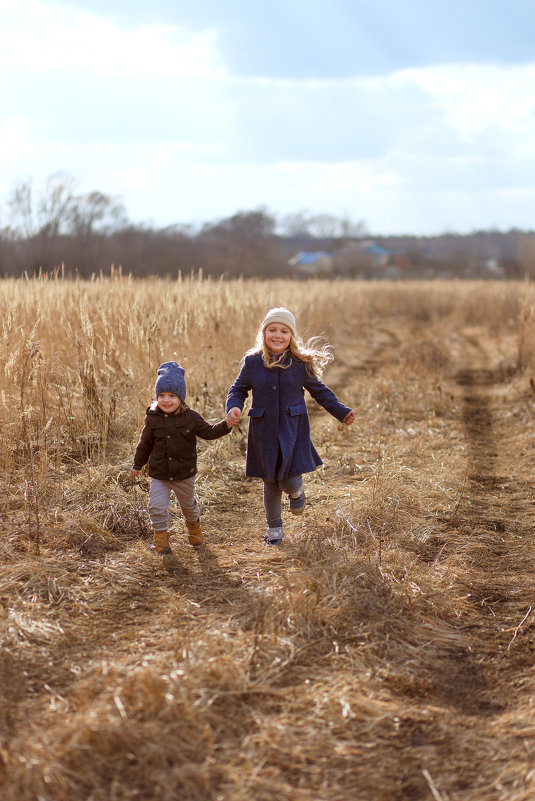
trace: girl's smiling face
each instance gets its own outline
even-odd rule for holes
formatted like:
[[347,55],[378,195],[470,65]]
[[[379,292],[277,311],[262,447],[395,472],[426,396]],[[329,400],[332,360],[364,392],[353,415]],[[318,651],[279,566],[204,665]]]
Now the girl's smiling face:
[[276,355],[282,354],[289,347],[291,336],[291,331],[289,327],[281,323],[275,322],[270,324],[265,328],[264,335],[265,343],[270,352]]
[[176,394],[169,392],[162,392],[158,394],[157,399],[158,406],[166,413],[170,414],[176,411],[178,408],[180,400]]

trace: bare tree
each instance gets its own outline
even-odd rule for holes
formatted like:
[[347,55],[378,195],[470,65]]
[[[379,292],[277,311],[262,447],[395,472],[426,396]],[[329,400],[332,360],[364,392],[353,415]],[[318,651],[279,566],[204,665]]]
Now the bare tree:
[[45,233],[50,239],[56,239],[60,234],[68,232],[69,224],[74,201],[73,193],[75,184],[75,180],[69,175],[62,173],[56,173],[48,178],[37,202],[37,217],[39,229],[39,233]]
[[303,211],[284,216],[281,221],[281,229],[286,236],[326,240],[339,239],[358,238],[367,235],[367,227],[363,220],[355,222],[347,217],[340,218],[327,213],[315,214]]
[[32,237],[35,233],[35,216],[33,208],[33,199],[32,186],[31,182],[20,182],[14,188],[11,193],[8,203],[10,211],[10,221],[15,224],[12,227],[14,232],[28,238]]
[[128,225],[124,206],[121,200],[96,191],[78,195],[74,194],[75,180],[65,173],[55,173],[49,177],[41,191],[35,194],[31,181],[21,182],[14,187],[9,202],[11,227],[9,231],[16,244],[17,255],[14,260],[19,270],[30,270],[49,269],[63,263],[84,275],[109,267],[106,251],[106,237]]
[[309,229],[310,219],[310,215],[303,211],[301,211],[283,216],[280,221],[280,228],[283,236],[305,238],[312,238],[312,235]]
[[281,273],[286,267],[286,258],[281,253],[281,248],[275,233],[275,220],[264,209],[254,211],[237,213],[231,217],[214,224],[205,225],[199,234],[197,240],[202,258],[202,267],[211,273],[249,276]]
[[24,269],[37,270],[41,267],[47,268],[51,267],[60,236],[68,231],[69,217],[73,199],[74,178],[62,173],[55,173],[48,178],[42,191],[35,197],[31,181],[21,182],[14,187],[9,200],[10,216],[15,237],[26,239],[24,251],[21,257],[24,261]]
[[69,222],[71,234],[86,242],[95,234],[109,234],[127,226],[128,222],[123,201],[119,198],[106,195],[98,191],[93,191],[84,195],[80,195],[72,198],[69,211]]

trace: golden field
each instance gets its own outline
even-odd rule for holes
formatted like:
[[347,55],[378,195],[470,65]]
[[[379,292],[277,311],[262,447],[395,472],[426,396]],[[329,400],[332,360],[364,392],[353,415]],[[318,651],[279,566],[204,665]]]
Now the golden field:
[[[198,278],[132,280],[118,272],[86,282],[55,278],[0,281],[1,337],[0,674],[0,797],[6,801],[251,801],[530,801],[535,796],[533,655],[535,648],[533,490],[535,391],[535,296],[531,283],[483,282],[222,281]],[[305,478],[309,504],[302,519],[285,514],[286,539],[280,549],[266,549],[260,481],[244,479],[246,422],[221,441],[199,444],[198,492],[207,542],[199,549],[190,548],[175,510],[171,555],[161,558],[148,551],[147,478],[133,484],[126,476],[160,362],[176,358],[186,369],[189,404],[213,422],[223,416],[226,392],[266,310],[278,304],[293,309],[303,336],[322,334],[334,347],[335,361],[323,377],[358,418],[349,430],[310,402],[312,434],[325,465]]]

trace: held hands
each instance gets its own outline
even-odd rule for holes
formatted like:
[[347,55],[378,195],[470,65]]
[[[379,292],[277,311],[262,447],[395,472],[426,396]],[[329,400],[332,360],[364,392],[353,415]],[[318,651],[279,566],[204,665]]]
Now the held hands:
[[[238,424],[241,418],[241,410],[237,407],[232,407],[228,412],[226,418],[228,426],[234,426]],[[353,411],[350,411],[343,420],[343,424],[349,426],[353,423],[355,419],[355,415]]]
[[232,407],[228,412],[226,418],[227,424],[231,427],[236,426],[240,422],[241,416],[241,410],[237,407]]

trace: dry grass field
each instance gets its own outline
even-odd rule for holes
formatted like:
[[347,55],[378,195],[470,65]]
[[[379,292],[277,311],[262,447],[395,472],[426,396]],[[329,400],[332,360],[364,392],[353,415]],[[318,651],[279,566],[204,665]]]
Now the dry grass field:
[[[87,282],[53,279],[0,282],[1,336],[0,413],[0,797],[6,801],[531,801],[535,796],[535,553],[533,477],[535,458],[535,293],[528,283],[230,282],[196,279],[134,281],[117,274]],[[334,346],[335,360],[324,379],[355,412],[358,421],[348,430],[310,401],[312,437],[325,465],[306,479],[309,506],[301,519],[284,512],[287,535],[281,548],[265,548],[260,481],[244,479],[246,422],[221,441],[200,444],[198,490],[207,542],[197,550],[186,544],[181,516],[173,509],[172,553],[162,558],[149,551],[146,477],[134,484],[127,474],[159,362],[175,358],[186,367],[189,404],[212,421],[223,417],[226,392],[266,310],[275,304],[291,307],[305,336],[322,333]]]

